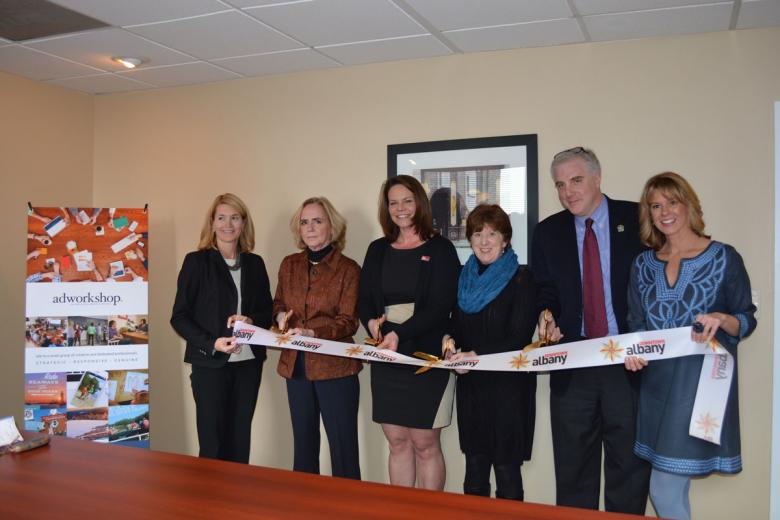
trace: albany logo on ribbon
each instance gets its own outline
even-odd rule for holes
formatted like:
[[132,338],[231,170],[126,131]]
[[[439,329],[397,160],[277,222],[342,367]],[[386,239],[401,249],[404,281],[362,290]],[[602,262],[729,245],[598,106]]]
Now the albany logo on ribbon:
[[663,355],[666,345],[665,339],[652,339],[635,343],[626,349],[626,356],[641,356],[651,354]]
[[322,347],[322,343],[312,341],[310,340],[296,339],[291,341],[291,345],[294,345],[300,347],[305,350],[313,351],[317,351]]
[[248,341],[252,339],[255,333],[255,331],[251,329],[244,328],[242,329],[234,329],[233,336],[240,340],[244,340]]
[[704,413],[695,421],[698,429],[701,430],[703,438],[712,442],[719,443],[714,440],[714,433],[720,431],[720,425],[715,417],[708,412]]
[[509,363],[510,366],[518,370],[526,368],[529,365],[530,361],[522,351],[516,356],[512,357]]
[[565,366],[568,356],[568,351],[560,351],[558,352],[545,353],[532,361],[531,365],[535,367],[540,366],[548,367],[551,365]]
[[622,364],[625,357],[639,355],[648,361],[671,359],[687,356],[704,356],[694,407],[689,427],[689,435],[719,444],[725,408],[734,370],[734,358],[716,341],[705,344],[695,343],[691,337],[691,327],[629,333],[610,337],[583,340],[562,345],[543,346],[525,351],[518,345],[518,350],[477,356],[450,362],[428,354],[419,359],[396,352],[367,345],[351,344],[322,339],[279,334],[237,321],[234,335],[247,343],[305,351],[316,351],[320,354],[348,357],[365,361],[375,361],[420,366],[419,373],[432,369],[464,369],[490,371],[544,372],[557,370]]
[[623,357],[623,353],[625,349],[622,348],[618,342],[611,338],[604,344],[600,351],[604,356],[604,358],[612,362],[619,360]]
[[[453,361],[448,364],[448,368],[465,368],[472,369],[476,368],[479,364],[479,359],[462,359],[457,361]],[[433,364],[430,366],[438,366],[437,364]]]

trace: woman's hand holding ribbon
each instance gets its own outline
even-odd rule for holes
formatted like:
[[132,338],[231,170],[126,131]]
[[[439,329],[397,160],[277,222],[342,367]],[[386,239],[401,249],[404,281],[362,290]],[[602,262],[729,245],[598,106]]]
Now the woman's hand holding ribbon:
[[[474,351],[468,351],[464,352],[459,352],[452,355],[448,360],[452,362],[458,361],[465,358],[470,358],[477,357],[477,353]],[[468,373],[469,371],[468,369],[454,368],[455,372],[461,375]]]
[[393,331],[384,336],[381,341],[377,346],[378,349],[386,349],[394,351],[397,351],[398,347],[399,341],[398,335]]
[[221,352],[228,354],[236,354],[240,353],[242,349],[241,345],[237,343],[237,338],[233,337],[221,337],[216,340],[214,344],[214,349]]
[[239,314],[235,314],[230,316],[227,320],[227,327],[232,329],[235,323],[239,321],[252,325],[254,323],[250,317]]

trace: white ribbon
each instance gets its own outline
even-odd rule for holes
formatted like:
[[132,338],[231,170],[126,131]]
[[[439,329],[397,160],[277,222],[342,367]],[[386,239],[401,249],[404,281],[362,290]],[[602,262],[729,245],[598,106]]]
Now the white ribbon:
[[521,372],[535,372],[623,364],[625,356],[637,356],[650,361],[697,355],[705,355],[699,380],[689,431],[690,435],[719,445],[723,421],[734,368],[734,358],[714,339],[707,343],[696,343],[691,338],[691,327],[638,332],[536,348],[527,352],[520,350],[465,358],[457,361],[438,360],[434,361],[421,360],[392,351],[361,344],[351,344],[297,335],[289,336],[273,332],[241,322],[235,322],[234,335],[241,344],[253,344],[353,358],[363,361],[374,361],[437,368]]

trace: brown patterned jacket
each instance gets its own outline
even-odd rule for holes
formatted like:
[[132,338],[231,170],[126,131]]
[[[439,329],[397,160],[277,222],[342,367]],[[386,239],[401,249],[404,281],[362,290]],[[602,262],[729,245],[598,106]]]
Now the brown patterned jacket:
[[[359,324],[356,309],[360,272],[360,267],[356,262],[335,249],[319,263],[309,268],[306,250],[285,257],[280,266],[272,316],[290,309],[294,311],[288,325],[292,328],[298,327],[312,329],[319,338],[352,343]],[[359,360],[307,352],[305,358],[306,377],[310,380],[326,380],[356,374],[363,368]],[[296,350],[284,349],[280,355],[277,372],[286,379],[292,377],[297,355]]]

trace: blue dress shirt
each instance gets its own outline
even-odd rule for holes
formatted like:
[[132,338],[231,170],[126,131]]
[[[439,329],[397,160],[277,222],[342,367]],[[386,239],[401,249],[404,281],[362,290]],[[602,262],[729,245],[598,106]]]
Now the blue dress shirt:
[[[609,215],[606,197],[602,195],[599,205],[590,217],[575,216],[575,227],[577,240],[580,274],[583,272],[583,245],[586,227],[585,221],[590,218],[594,221],[592,226],[598,242],[603,284],[605,299],[605,304],[609,335],[618,335],[618,327],[612,303],[610,267],[610,248]],[[581,335],[585,337],[584,320],[581,326]]]

